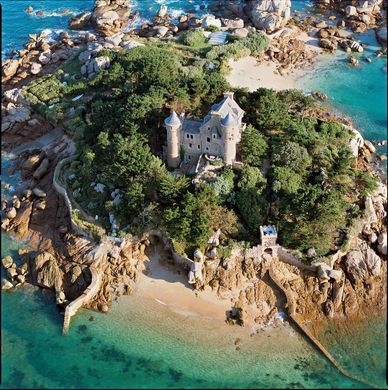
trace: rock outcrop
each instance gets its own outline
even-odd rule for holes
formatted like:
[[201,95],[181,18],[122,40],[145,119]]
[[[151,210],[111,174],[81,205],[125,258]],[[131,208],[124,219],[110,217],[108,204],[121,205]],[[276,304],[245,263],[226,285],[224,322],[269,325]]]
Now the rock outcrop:
[[69,21],[69,28],[75,30],[84,30],[88,29],[90,20],[92,15],[91,12],[83,12],[72,17]]
[[98,33],[105,37],[113,35],[123,30],[128,25],[131,9],[127,0],[95,0],[94,9],[91,18],[91,23]]
[[320,7],[324,9],[331,9],[340,13],[344,16],[346,26],[352,29],[354,32],[359,33],[364,31],[369,28],[373,27],[380,22],[385,20],[385,15],[381,12],[383,9],[383,0],[315,0],[315,3]]
[[290,17],[291,9],[291,0],[247,0],[245,10],[253,24],[256,28],[264,30],[268,33],[271,33],[284,26]]

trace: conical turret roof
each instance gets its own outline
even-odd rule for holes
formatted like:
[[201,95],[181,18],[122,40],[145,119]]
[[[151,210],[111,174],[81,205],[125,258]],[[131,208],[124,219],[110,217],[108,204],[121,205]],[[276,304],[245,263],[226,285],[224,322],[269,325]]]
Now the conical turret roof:
[[181,125],[181,122],[178,116],[174,110],[171,113],[171,115],[165,119],[165,124],[169,126],[172,126]]
[[231,127],[236,125],[237,123],[235,119],[231,113],[230,112],[221,120],[221,124],[226,127]]

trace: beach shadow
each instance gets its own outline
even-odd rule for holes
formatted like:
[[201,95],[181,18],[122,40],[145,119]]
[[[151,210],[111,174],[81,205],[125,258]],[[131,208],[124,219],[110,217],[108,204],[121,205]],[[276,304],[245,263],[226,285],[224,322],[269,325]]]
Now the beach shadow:
[[170,253],[164,249],[160,243],[147,248],[146,254],[148,258],[143,264],[147,267],[142,273],[149,278],[159,280],[163,280],[169,283],[179,283],[191,290],[194,288],[188,282],[188,271],[181,266],[175,264]]

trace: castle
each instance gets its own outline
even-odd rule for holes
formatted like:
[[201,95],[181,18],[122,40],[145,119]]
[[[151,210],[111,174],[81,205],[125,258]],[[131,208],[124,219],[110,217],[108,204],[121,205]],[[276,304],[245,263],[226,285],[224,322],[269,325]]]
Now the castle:
[[184,163],[197,162],[200,155],[204,153],[213,156],[223,158],[225,165],[230,166],[236,161],[236,156],[237,146],[241,139],[241,134],[246,129],[246,124],[242,122],[244,112],[235,101],[233,92],[225,92],[223,100],[219,104],[214,104],[209,112],[202,121],[185,119],[183,115],[179,116],[173,110],[169,117],[165,119],[165,123],[167,130],[167,165],[172,168],[177,168],[183,160]]

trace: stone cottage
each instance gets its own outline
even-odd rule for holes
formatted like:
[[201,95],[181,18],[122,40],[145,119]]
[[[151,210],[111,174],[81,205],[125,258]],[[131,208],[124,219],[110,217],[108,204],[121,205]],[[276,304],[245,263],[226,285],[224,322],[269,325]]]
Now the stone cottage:
[[196,164],[201,154],[205,153],[211,156],[222,157],[226,166],[231,166],[236,160],[236,156],[237,146],[241,139],[241,134],[246,129],[246,124],[242,122],[244,111],[239,106],[234,99],[234,93],[225,91],[223,100],[217,104],[214,104],[208,114],[204,117],[203,121],[185,119],[183,114],[179,116],[173,110],[169,117],[165,119],[165,123],[167,130],[167,165],[172,168],[177,168],[181,162],[188,163],[192,162]]

